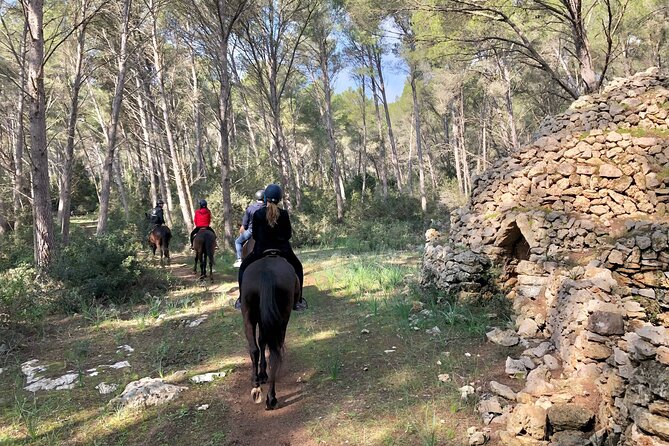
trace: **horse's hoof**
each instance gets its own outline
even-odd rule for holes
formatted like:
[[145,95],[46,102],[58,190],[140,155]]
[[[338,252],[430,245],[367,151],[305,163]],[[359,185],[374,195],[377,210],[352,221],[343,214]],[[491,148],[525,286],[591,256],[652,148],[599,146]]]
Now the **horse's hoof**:
[[251,391],[251,396],[254,403],[258,404],[262,402],[262,390],[260,386],[256,387],[254,387]]
[[278,404],[278,400],[275,397],[271,398],[268,394],[266,401],[266,410],[275,410]]

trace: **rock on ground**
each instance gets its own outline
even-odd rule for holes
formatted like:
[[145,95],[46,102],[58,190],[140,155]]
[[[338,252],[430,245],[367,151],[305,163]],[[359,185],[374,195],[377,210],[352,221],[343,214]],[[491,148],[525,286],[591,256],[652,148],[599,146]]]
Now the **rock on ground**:
[[180,392],[188,388],[165,383],[163,379],[146,377],[134,382],[128,384],[121,395],[111,400],[109,404],[115,407],[120,408],[128,407],[131,408],[139,408],[158,405],[168,402],[177,397]]

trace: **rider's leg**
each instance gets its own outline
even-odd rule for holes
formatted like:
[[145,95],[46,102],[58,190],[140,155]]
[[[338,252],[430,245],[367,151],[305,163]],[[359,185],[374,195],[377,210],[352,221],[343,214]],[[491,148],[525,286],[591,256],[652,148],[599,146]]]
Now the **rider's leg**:
[[242,255],[242,251],[244,242],[251,238],[252,232],[247,229],[239,235],[239,237],[235,240],[236,256],[237,259],[241,259]]
[[241,294],[242,280],[245,269],[254,261],[261,257],[253,252],[247,256],[242,262],[239,269],[238,276],[239,296],[237,300],[234,305],[236,309],[241,309]]
[[190,245],[192,249],[193,247],[193,241],[195,236],[199,230],[200,229],[199,227],[195,227],[190,234]]
[[302,264],[292,250],[283,251],[283,255],[286,259],[294,268],[299,280],[300,286],[300,300],[294,304],[294,310],[302,310],[307,308],[307,304],[303,297],[302,293],[303,287],[303,268]]

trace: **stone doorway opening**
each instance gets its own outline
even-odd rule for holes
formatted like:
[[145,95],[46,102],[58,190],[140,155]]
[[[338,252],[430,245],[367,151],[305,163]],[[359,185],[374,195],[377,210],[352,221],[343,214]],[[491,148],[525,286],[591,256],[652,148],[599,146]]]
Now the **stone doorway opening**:
[[526,238],[523,234],[516,221],[512,221],[505,227],[498,237],[498,241],[497,245],[501,250],[500,254],[502,262],[504,265],[504,279],[515,278],[517,275],[516,268],[519,262],[525,260],[529,260],[530,256],[530,245]]

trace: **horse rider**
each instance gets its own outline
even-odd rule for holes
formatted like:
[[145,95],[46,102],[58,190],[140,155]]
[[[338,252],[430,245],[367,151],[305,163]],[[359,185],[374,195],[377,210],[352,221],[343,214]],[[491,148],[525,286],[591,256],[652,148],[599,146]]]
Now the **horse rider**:
[[156,204],[155,208],[152,209],[149,214],[149,219],[154,228],[161,225],[165,224],[163,208],[164,203],[162,199],[159,199]]
[[264,190],[258,190],[255,194],[256,202],[248,206],[245,211],[242,223],[239,229],[239,237],[235,240],[236,256],[236,260],[233,265],[233,267],[240,267],[242,262],[242,254],[243,244],[252,237],[253,214],[259,209],[264,206],[263,198],[264,194]]
[[202,229],[208,230],[215,234],[214,230],[210,227],[211,219],[211,213],[207,206],[207,202],[204,198],[199,201],[199,209],[195,212],[194,219],[195,228],[193,230],[190,234],[190,241],[191,251],[193,248],[193,241],[196,234]]
[[280,186],[275,184],[269,184],[264,191],[264,206],[255,211],[252,218],[252,236],[255,241],[254,250],[241,263],[238,276],[240,296],[235,303],[235,309],[241,309],[241,294],[242,280],[245,269],[253,262],[262,258],[266,250],[275,249],[280,251],[280,255],[292,265],[298,277],[300,284],[300,300],[294,304],[293,310],[302,311],[308,307],[306,300],[302,297],[303,279],[303,266],[292,250],[289,240],[292,235],[292,228],[288,212],[278,207],[278,203],[282,200],[282,190]]

